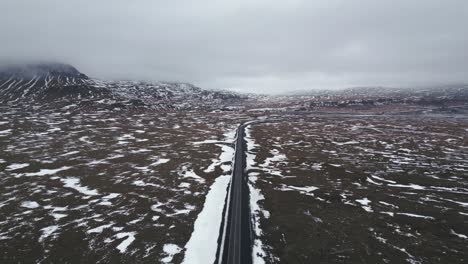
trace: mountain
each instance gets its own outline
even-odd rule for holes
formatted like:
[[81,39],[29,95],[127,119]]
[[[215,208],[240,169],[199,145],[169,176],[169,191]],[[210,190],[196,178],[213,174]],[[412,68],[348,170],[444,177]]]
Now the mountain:
[[43,64],[16,65],[0,67],[0,102],[8,104],[34,103],[46,104],[61,103],[85,105],[89,107],[126,108],[178,109],[215,109],[244,100],[247,98],[233,92],[205,90],[190,84],[184,83],[131,81],[105,81],[90,78],[72,66],[64,64]]
[[0,78],[4,78],[11,77],[19,79],[31,79],[36,77],[41,78],[52,77],[54,76],[59,77],[59,76],[71,78],[77,78],[88,79],[88,77],[80,72],[72,66],[67,64],[49,63],[38,63],[36,64],[26,64],[10,65],[0,66]]

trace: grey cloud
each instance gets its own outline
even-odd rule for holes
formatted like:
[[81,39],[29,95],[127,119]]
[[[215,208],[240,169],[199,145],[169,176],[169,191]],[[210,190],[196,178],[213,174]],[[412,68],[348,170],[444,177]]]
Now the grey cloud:
[[125,79],[166,80],[191,82],[206,88],[227,88],[241,91],[274,92],[303,89],[333,88],[360,85],[404,86],[468,81],[468,36],[465,29],[468,24],[468,2],[463,0],[358,0],[354,1],[336,0],[292,0],[288,1],[244,0],[175,0],[169,1],[151,0],[79,0],[62,1],[58,0],[2,0],[0,6],[3,14],[0,18],[0,60],[34,60],[61,61],[72,64],[88,75],[100,78]]

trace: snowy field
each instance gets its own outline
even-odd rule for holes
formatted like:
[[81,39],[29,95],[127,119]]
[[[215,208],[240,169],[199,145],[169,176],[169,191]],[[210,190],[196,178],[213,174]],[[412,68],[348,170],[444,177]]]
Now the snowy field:
[[[239,124],[258,117],[237,113],[129,111],[87,111],[74,108],[40,108],[9,107],[0,109],[0,263],[213,263],[216,257],[224,206],[230,181],[234,151],[235,132]],[[414,116],[288,115],[257,118],[273,123],[251,123],[246,130],[246,168],[248,173],[253,233],[253,263],[463,263],[467,262],[468,227],[468,119],[458,116]]]
[[322,115],[287,118],[280,122],[253,125],[250,129],[248,163],[254,218],[258,220],[254,227],[256,234],[254,251],[258,254],[257,263],[467,263],[468,256],[468,120],[459,116],[345,116]]
[[199,247],[211,245],[216,254],[217,241],[226,191],[230,178],[235,130],[240,121],[234,115],[187,112],[182,113],[114,111],[81,112],[64,109],[28,109],[8,107],[0,109],[0,263],[11,263],[180,263],[185,259],[186,263],[213,258],[214,254],[200,252]]

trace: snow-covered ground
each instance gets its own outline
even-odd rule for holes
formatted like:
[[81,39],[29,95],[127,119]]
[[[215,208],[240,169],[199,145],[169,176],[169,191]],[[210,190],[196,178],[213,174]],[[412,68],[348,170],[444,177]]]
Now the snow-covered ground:
[[[256,144],[254,138],[251,133],[251,125],[246,127],[245,134],[245,139],[247,143],[247,157],[246,166],[248,175],[249,183],[248,183],[250,195],[250,207],[252,216],[254,236],[252,254],[253,264],[260,264],[265,263],[265,258],[266,254],[264,250],[264,244],[262,240],[263,232],[260,223],[260,217],[269,218],[269,212],[261,207],[260,202],[264,197],[260,189],[256,185],[258,172],[252,171],[257,168],[257,163],[255,162],[256,154],[256,149],[259,145]],[[269,163],[271,161],[266,161],[265,164]],[[282,156],[279,160],[283,160]]]
[[[214,263],[216,259],[216,253],[218,246],[218,242],[223,216],[223,211],[225,204],[229,184],[231,180],[232,172],[232,167],[234,156],[235,129],[226,133],[223,145],[216,144],[222,151],[218,159],[214,159],[212,163],[208,167],[204,172],[213,172],[216,166],[222,167],[223,174],[217,177],[211,186],[209,191],[205,198],[203,208],[195,220],[193,233],[185,246],[185,255],[183,263],[191,264],[206,263]],[[204,141],[205,144],[216,143],[220,143],[217,141]]]
[[[73,257],[74,252],[87,255],[90,262],[143,262],[151,260],[179,264],[187,256],[195,252],[190,245],[202,245],[200,234],[207,235],[207,224],[211,232],[211,242],[216,243],[219,228],[212,228],[220,223],[233,153],[233,128],[240,122],[225,113],[153,112],[79,111],[51,108],[25,109],[21,107],[0,108],[0,187],[3,191],[0,200],[0,244],[4,260],[28,256],[32,262],[63,262],[63,256]],[[216,140],[213,144],[196,144],[208,140]]]

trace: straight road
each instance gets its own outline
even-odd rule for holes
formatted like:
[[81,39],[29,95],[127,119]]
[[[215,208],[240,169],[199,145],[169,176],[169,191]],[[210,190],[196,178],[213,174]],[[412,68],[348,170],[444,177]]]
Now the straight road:
[[246,155],[245,129],[247,125],[243,124],[237,129],[237,137],[235,147],[235,155],[233,167],[233,171],[230,189],[230,197],[227,212],[227,227],[224,236],[225,240],[223,244],[224,246],[222,250],[221,263],[226,264],[248,264],[252,263],[252,242],[251,219],[249,200],[248,178],[245,172]]

